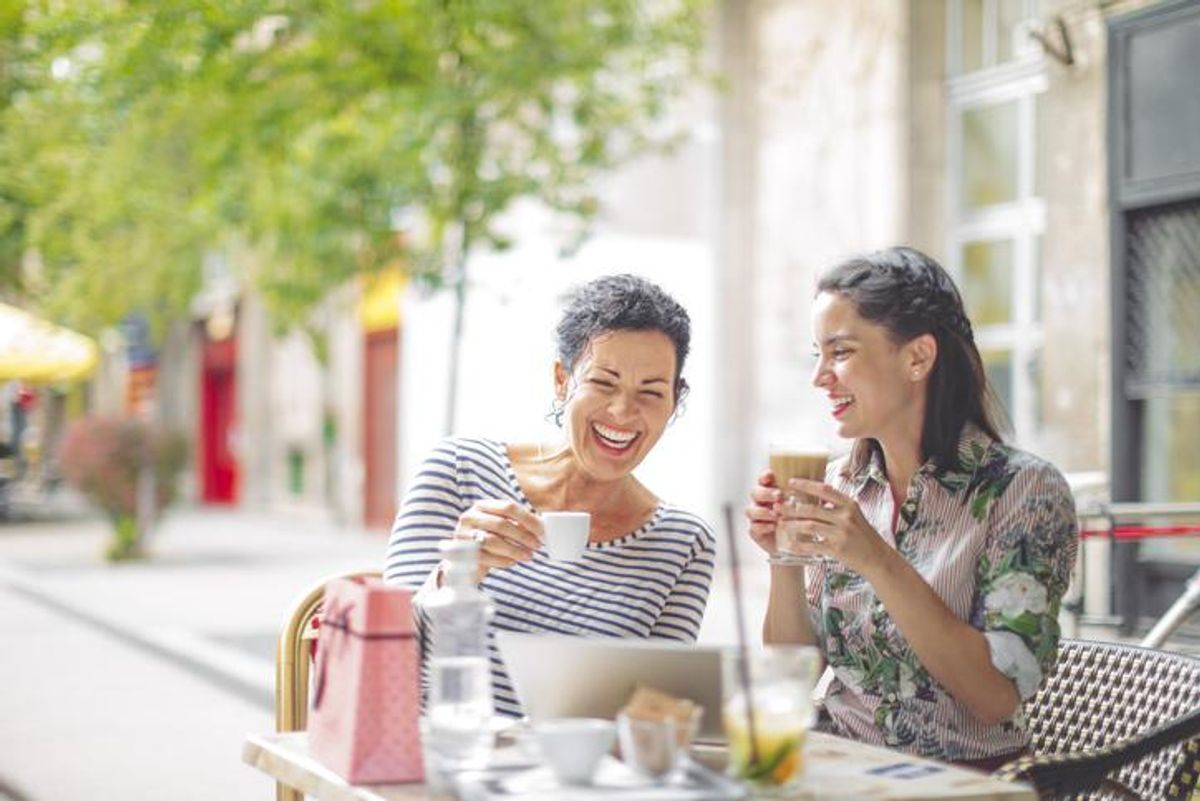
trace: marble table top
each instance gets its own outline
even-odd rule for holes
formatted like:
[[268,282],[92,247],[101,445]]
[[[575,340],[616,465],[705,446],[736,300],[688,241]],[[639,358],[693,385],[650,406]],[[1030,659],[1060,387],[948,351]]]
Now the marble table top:
[[[933,801],[1036,801],[1037,795],[1029,785],[998,780],[989,775],[819,733],[812,732],[805,747],[806,767],[804,775],[791,797],[800,801],[914,801],[921,798]],[[249,734],[244,744],[243,761],[319,801],[441,801],[453,796],[432,791],[420,784],[356,786],[348,783],[309,755],[306,732]],[[700,747],[693,751],[698,761],[713,767],[723,759],[723,750]]]

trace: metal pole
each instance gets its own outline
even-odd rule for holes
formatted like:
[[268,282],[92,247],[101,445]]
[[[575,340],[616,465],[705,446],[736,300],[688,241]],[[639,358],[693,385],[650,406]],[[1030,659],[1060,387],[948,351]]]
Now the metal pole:
[[1200,607],[1200,569],[1188,581],[1184,592],[1158,621],[1147,635],[1139,644],[1144,647],[1159,648],[1177,628],[1194,612]]

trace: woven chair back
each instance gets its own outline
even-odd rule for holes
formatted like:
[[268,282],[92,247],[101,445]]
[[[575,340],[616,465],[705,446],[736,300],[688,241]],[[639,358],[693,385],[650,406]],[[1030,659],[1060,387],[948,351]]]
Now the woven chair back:
[[[1042,755],[1097,749],[1142,732],[1200,707],[1200,659],[1181,654],[1105,642],[1063,639],[1055,669],[1026,710],[1030,723],[1033,754]],[[1164,749],[1122,769],[1115,778],[1145,798],[1166,799],[1172,778],[1184,760],[1184,743]]]

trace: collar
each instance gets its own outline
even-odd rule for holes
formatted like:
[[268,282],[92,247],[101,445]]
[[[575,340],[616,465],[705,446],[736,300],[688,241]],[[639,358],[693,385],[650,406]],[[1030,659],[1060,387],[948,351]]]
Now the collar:
[[[982,463],[984,456],[993,444],[993,440],[974,423],[969,422],[964,425],[959,438],[957,449],[959,464],[965,466],[964,471],[973,473],[975,467]],[[849,476],[850,482],[856,492],[861,492],[868,484],[873,482],[886,487],[888,483],[883,457],[882,449],[875,443],[865,464]],[[925,460],[915,473],[914,479],[926,476],[932,476],[942,472],[932,460]]]

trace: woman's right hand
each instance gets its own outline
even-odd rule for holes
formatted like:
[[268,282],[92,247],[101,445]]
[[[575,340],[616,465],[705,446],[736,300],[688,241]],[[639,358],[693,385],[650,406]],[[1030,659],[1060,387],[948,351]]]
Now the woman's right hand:
[[541,545],[544,535],[542,523],[538,516],[514,501],[501,499],[483,499],[476,502],[461,515],[453,536],[457,539],[470,539],[479,543],[479,569],[476,579],[480,582],[490,569],[508,567],[520,562],[530,560]]
[[782,499],[782,493],[777,487],[774,474],[768,469],[760,473],[757,486],[749,494],[750,503],[744,508],[744,513],[749,523],[749,534],[752,540],[769,555],[776,554],[776,527],[779,517],[779,505]]

